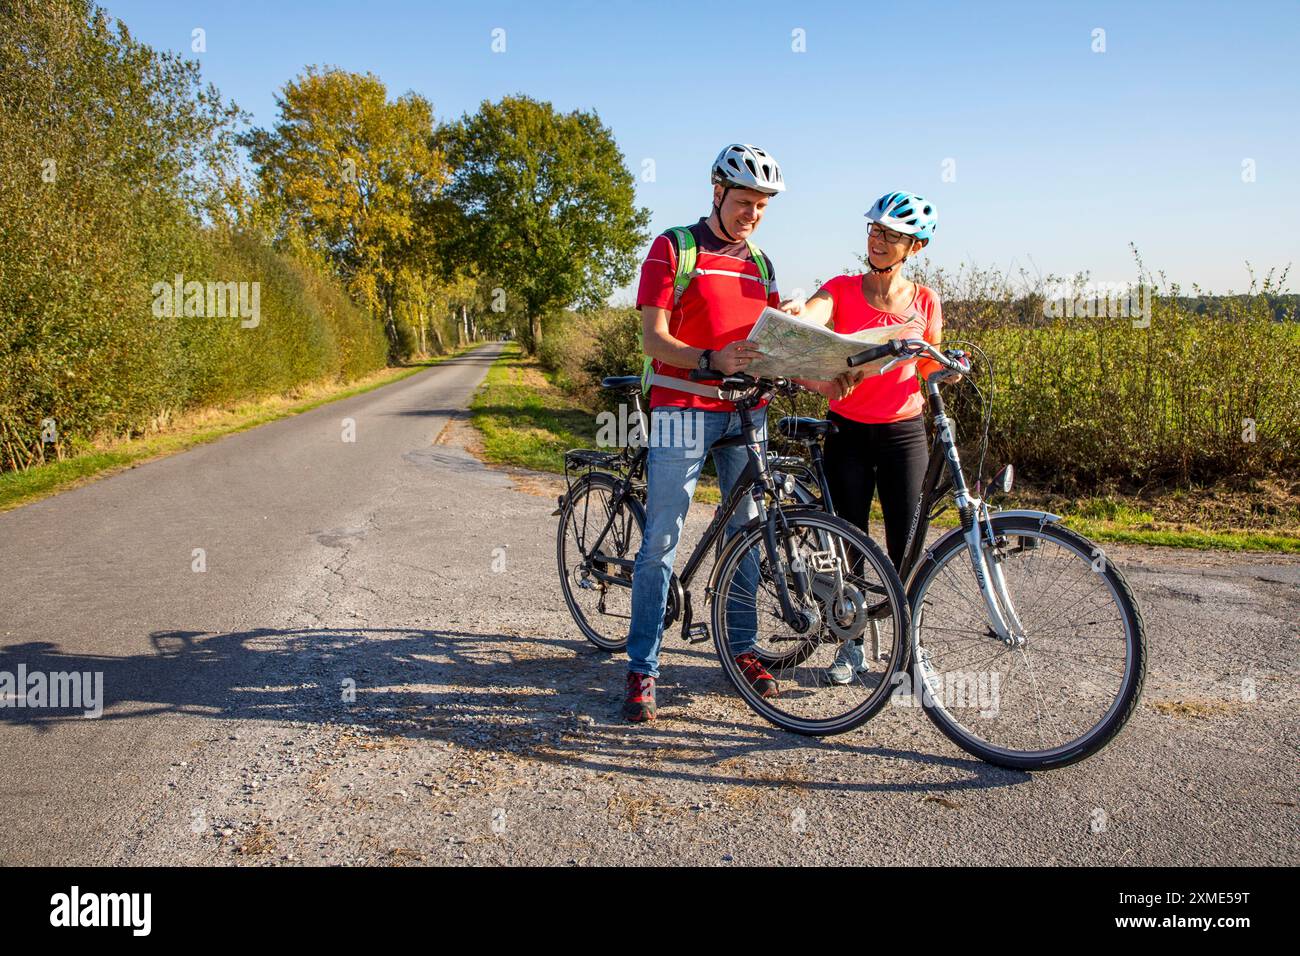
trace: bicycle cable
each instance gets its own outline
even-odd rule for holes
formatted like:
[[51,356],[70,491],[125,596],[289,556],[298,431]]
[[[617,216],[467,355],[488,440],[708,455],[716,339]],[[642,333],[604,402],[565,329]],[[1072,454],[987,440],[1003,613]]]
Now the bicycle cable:
[[982,364],[987,368],[989,386],[987,398],[971,376],[966,376],[966,381],[976,392],[981,403],[982,434],[980,440],[980,452],[976,475],[976,481],[979,493],[983,494],[983,480],[984,466],[987,454],[995,387],[994,366],[984,350],[973,342],[958,340],[950,344],[965,346],[980,356]]

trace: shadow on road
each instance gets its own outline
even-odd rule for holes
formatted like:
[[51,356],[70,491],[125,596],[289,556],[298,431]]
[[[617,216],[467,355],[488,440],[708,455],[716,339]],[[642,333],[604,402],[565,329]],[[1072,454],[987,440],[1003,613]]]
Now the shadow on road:
[[[788,787],[858,793],[962,791],[1008,786],[1029,780],[1029,775],[995,768],[974,759],[877,746],[863,742],[871,728],[838,738],[803,738],[767,725],[735,698],[711,653],[674,648],[670,681],[660,685],[660,718],[654,725],[631,727],[619,719],[624,662],[581,641],[462,631],[391,628],[326,629],[301,628],[212,633],[176,630],[151,633],[155,653],[126,657],[64,655],[49,641],[0,648],[0,671],[103,672],[103,721],[137,720],[168,712],[219,720],[298,722],[361,727],[385,736],[449,741],[457,747],[512,753],[525,758],[633,777],[749,787]],[[880,777],[881,760],[960,768],[969,775],[948,783],[890,782],[877,779],[820,779],[807,768],[832,758],[842,769],[845,755],[861,759],[862,776]],[[0,724],[27,725],[40,732],[59,722],[85,720],[78,710],[0,708]]]

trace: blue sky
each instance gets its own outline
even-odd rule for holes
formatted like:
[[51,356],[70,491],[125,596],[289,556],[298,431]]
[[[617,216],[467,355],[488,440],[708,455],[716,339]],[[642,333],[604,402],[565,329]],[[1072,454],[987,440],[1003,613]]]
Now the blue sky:
[[[595,109],[613,131],[638,181],[638,200],[652,210],[654,231],[692,221],[709,210],[708,168],[715,153],[730,140],[757,143],[779,158],[790,191],[774,200],[756,238],[774,260],[783,293],[848,269],[866,239],[862,215],[878,195],[897,188],[917,190],[938,204],[941,224],[927,254],[936,265],[955,268],[964,262],[1058,275],[1087,269],[1098,282],[1135,278],[1129,243],[1136,242],[1147,266],[1183,284],[1218,292],[1245,288],[1248,260],[1259,273],[1300,260],[1300,3],[1061,3],[857,2],[853,3],[673,2],[600,3],[216,2],[109,0],[104,6],[146,43],[188,53],[193,27],[206,30],[207,51],[196,55],[206,78],[266,126],[275,122],[274,92],[309,63],[379,74],[394,95],[413,89],[430,98],[440,119],[455,118],[486,100],[521,91],[565,109]],[[505,29],[506,52],[492,53],[492,30]],[[640,181],[645,159],[654,159],[655,182]],[[792,50],[794,30],[803,30],[806,52]],[[1105,52],[1092,51],[1097,28],[1104,30]],[[1242,182],[1245,160],[1254,161],[1254,182]]]

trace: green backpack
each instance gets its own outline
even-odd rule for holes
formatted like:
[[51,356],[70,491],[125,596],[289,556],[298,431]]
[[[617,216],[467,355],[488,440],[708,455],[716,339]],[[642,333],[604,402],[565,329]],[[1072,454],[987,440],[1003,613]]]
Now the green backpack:
[[[745,240],[760,275],[757,280],[752,276],[727,270],[697,269],[698,250],[691,229],[684,227],[672,227],[663,234],[676,240],[677,262],[674,280],[674,306],[678,303],[694,277],[702,275],[729,275],[762,282],[770,293],[772,286],[766,260],[758,246],[749,240]],[[643,354],[642,394],[648,396],[652,385],[656,384],[673,389],[717,397],[717,389],[700,384],[657,374],[653,370],[652,359],[644,353],[643,329],[638,329],[638,344]]]

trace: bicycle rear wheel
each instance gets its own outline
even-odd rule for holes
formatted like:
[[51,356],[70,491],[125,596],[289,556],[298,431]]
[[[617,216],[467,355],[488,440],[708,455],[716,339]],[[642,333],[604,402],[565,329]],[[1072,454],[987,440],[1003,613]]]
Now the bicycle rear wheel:
[[[910,616],[903,586],[888,556],[875,542],[846,520],[821,512],[802,510],[785,513],[786,529],[776,534],[792,599],[811,623],[801,634],[784,620],[760,525],[739,533],[722,553],[712,607],[712,628],[716,651],[729,679],[747,704],[762,717],[790,732],[816,736],[848,732],[865,722],[887,702],[895,684],[910,629]],[[781,691],[775,698],[763,698],[745,677],[734,656],[746,650],[754,651],[777,679]],[[844,642],[866,637],[865,667],[842,685],[832,681],[828,672]],[[800,582],[807,597],[801,604],[795,590]]]
[[[626,562],[634,561],[642,540],[645,522],[644,507],[634,498],[624,498],[615,514],[614,503],[621,482],[612,475],[593,471],[575,482],[563,508],[557,534],[557,559],[562,591],[573,619],[587,639],[603,650],[618,651],[625,648],[630,620],[632,567],[626,564],[613,563],[610,559]],[[591,552],[608,522],[609,528],[596,552]]]
[[925,712],[942,732],[966,751],[998,766],[1028,770],[1059,768],[1091,756],[1117,736],[1137,705],[1145,672],[1145,636],[1142,618],[1127,581],[1092,542],[1067,529],[1029,516],[993,516],[991,521],[997,543],[996,556],[1012,606],[1026,637],[1022,646],[1007,646],[989,626],[987,612],[961,534],[941,541],[913,578],[909,591],[913,613],[912,667]]

